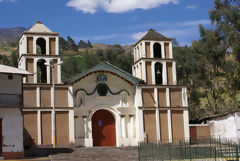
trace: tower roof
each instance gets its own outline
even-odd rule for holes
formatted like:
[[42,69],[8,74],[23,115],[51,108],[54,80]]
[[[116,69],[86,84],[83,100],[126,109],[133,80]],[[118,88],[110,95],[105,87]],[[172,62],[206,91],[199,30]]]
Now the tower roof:
[[54,35],[58,35],[58,33],[54,32],[53,32],[41,22],[39,21],[37,21],[30,29],[24,32],[24,34],[47,34]]
[[149,29],[147,33],[136,43],[133,45],[136,46],[140,41],[145,40],[161,41],[170,41],[173,39],[169,38],[168,38],[159,33],[152,29]]

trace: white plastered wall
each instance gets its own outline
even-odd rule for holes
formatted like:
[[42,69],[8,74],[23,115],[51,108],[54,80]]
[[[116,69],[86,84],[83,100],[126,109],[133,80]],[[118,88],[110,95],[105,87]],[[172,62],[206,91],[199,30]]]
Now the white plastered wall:
[[[85,95],[85,107],[75,107],[78,105],[77,100],[75,96],[75,91],[79,89],[85,89],[89,94],[95,89],[97,84],[96,82],[96,78],[100,73],[98,74],[92,74],[77,82],[73,86],[74,98],[75,112],[76,120],[75,118],[76,127],[75,125],[76,133],[75,131],[76,137],[76,145],[81,145],[89,147],[89,146],[93,146],[92,134],[91,130],[92,126],[91,118],[93,113],[98,110],[103,109],[110,111],[113,115],[115,119],[116,137],[116,142],[117,146],[132,146],[137,145],[136,132],[136,123],[135,125],[136,119],[136,113],[134,101],[135,97],[135,85],[132,85],[117,76],[113,75],[109,73],[105,75],[107,75],[107,81],[106,83],[109,87],[112,92],[117,92],[124,89],[129,92],[130,96],[127,95],[127,103],[122,103],[122,95],[127,92],[124,91],[119,94],[115,95],[110,94],[110,92],[105,96],[99,96],[97,92],[89,96]],[[85,129],[89,129],[86,132]]]
[[239,130],[240,132],[240,124],[239,126],[240,120],[240,112],[234,112],[236,113],[229,114],[225,116],[220,117],[212,119],[206,122],[210,125],[211,137],[220,138],[226,139],[229,140],[236,142],[238,142],[238,139],[240,139]]
[[20,75],[15,75],[14,73],[13,78],[14,79],[10,80],[8,78],[8,74],[0,74],[0,93],[5,94],[21,94],[22,92],[22,76]]
[[24,151],[23,146],[23,120],[22,115],[20,109],[16,108],[12,108],[5,107],[1,108],[0,109],[0,116],[2,119],[2,135],[3,143],[2,141],[3,147],[2,151],[5,152],[22,152]]

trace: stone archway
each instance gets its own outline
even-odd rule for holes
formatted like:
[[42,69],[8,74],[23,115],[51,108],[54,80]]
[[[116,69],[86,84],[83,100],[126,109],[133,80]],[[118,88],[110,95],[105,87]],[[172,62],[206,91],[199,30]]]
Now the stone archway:
[[95,112],[92,117],[92,130],[93,146],[116,146],[116,134],[115,119],[111,112],[107,111],[109,110],[104,110],[102,109]]

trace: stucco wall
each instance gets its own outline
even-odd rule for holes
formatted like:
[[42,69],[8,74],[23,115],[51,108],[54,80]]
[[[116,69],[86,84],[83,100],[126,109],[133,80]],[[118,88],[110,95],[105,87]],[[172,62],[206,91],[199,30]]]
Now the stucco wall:
[[8,74],[0,74],[0,93],[15,94],[21,94],[22,90],[22,76],[20,75],[13,75],[13,79],[11,80],[8,79]]
[[0,108],[0,116],[2,119],[2,127],[3,145],[3,152],[23,152],[23,121],[20,109],[14,108],[9,108],[5,107],[7,108]]
[[[102,109],[107,110],[112,113],[115,119],[116,137],[116,146],[122,146],[137,145],[136,137],[138,137],[138,133],[135,126],[137,122],[135,112],[136,114],[136,110],[134,107],[134,102],[135,96],[136,86],[130,84],[121,78],[117,76],[110,73],[103,73],[107,75],[107,82],[105,82],[113,93],[118,92],[121,90],[126,90],[129,92],[130,96],[124,91],[116,95],[112,95],[109,91],[106,96],[99,96],[97,91],[93,94],[88,96],[85,92],[81,91],[81,94],[76,97],[74,95],[75,118],[75,123],[76,145],[92,146],[92,116],[97,110]],[[96,73],[87,76],[73,85],[73,94],[79,89],[84,89],[89,93],[93,92],[97,85],[97,76],[101,73]],[[83,96],[81,95],[84,94],[84,103],[79,108],[79,98]],[[128,99],[121,99],[126,96]]]
[[[121,107],[121,103],[122,99],[121,94],[125,93],[127,92],[123,92],[120,94],[116,95],[112,95],[112,94],[108,92],[107,96],[99,96],[97,92],[93,93],[95,94],[89,96],[85,95],[85,106],[88,107],[95,107],[99,105],[106,105],[112,107]],[[112,92],[117,92],[124,89],[128,91],[130,95],[129,97],[127,94],[127,106],[132,107],[134,103],[135,87],[131,85],[117,76],[115,76],[111,74],[107,74],[107,80],[106,84],[108,85]],[[96,87],[97,83],[96,80],[97,76],[101,73],[96,73],[98,74],[92,74],[87,77],[83,78],[82,80],[78,82],[73,85],[73,90],[74,92],[79,89],[84,89],[89,93],[93,91]],[[74,98],[74,104],[76,108],[77,106],[77,100],[78,99]]]
[[217,118],[207,121],[208,124],[210,124],[211,136],[214,137],[219,137],[234,141],[240,138],[239,135],[240,127],[239,122],[240,124],[240,112],[236,112],[238,113],[228,114],[228,115]]

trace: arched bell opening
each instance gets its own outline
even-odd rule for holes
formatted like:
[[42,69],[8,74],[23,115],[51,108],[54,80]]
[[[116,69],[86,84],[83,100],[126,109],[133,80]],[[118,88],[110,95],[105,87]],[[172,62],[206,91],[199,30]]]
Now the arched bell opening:
[[47,69],[44,63],[47,62],[43,59],[39,59],[41,60],[38,60],[37,65],[37,82],[40,83],[47,83]]
[[46,53],[46,40],[43,38],[38,38],[36,42],[36,48],[37,46],[36,51],[37,54],[41,54],[45,55]]
[[163,83],[162,72],[162,64],[158,62],[159,63],[155,63],[155,84],[162,84]]
[[161,45],[158,43],[154,43],[153,48],[154,54],[154,58],[162,58]]

